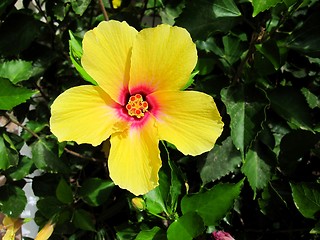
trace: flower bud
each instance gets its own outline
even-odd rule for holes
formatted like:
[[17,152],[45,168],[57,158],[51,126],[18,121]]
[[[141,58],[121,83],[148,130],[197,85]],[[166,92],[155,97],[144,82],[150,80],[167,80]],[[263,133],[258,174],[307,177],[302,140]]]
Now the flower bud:
[[215,240],[235,240],[229,233],[222,231],[214,231],[212,234]]
[[136,198],[132,198],[132,200],[131,200],[133,205],[137,210],[142,211],[145,209],[145,203],[143,199],[138,197],[134,197]]

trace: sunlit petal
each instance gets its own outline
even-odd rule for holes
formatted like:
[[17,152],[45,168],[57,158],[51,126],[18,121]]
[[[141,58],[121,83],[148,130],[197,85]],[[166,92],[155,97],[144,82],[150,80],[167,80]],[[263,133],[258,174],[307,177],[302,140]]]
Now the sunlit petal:
[[192,91],[160,91],[151,94],[160,104],[159,109],[156,115],[157,123],[160,139],[165,140],[173,144],[184,154],[197,155],[210,150],[214,145],[217,139],[220,135],[223,129],[223,123],[212,97],[203,93]]
[[109,137],[113,132],[120,131],[126,128],[126,124],[118,119],[116,115],[116,110],[112,107],[117,104],[99,87],[86,85],[72,88],[69,89],[60,95],[54,102],[51,107],[51,111],[52,115],[50,121],[50,127],[53,134],[57,137],[59,141],[76,141],[78,144],[83,143],[88,143],[95,146],[98,145]]
[[123,1],[120,0],[112,0],[112,4],[114,9],[116,9],[120,7],[121,6],[121,2]]
[[21,227],[23,223],[22,219],[19,219],[11,218],[7,216],[5,216],[3,220],[3,225],[6,230],[6,232],[2,239],[5,240],[14,240],[15,238],[16,233]]
[[156,187],[158,184],[158,172],[161,166],[160,153],[158,147],[158,140],[157,131],[154,125],[154,119],[150,118],[143,126],[132,128],[122,133],[113,134],[110,139],[111,145],[110,153],[108,161],[110,176],[114,183],[136,195],[144,194]]
[[49,238],[52,234],[53,233],[55,224],[53,224],[50,220],[38,233],[35,239],[36,240],[45,240],[49,239]]
[[196,47],[189,34],[185,29],[178,27],[173,27],[164,24],[158,26],[155,28],[147,28],[138,33],[136,40],[133,45],[131,65],[129,87],[132,91],[142,85],[153,91],[160,90],[179,90],[185,86],[191,73],[195,66],[197,61],[197,56]]
[[102,22],[95,28],[86,33],[83,40],[83,55],[81,61],[84,68],[88,73],[98,84],[102,88],[116,101],[124,105],[124,98],[120,95],[123,94],[124,88],[128,86],[131,52],[133,41],[136,37],[137,31],[125,22],[112,21]]

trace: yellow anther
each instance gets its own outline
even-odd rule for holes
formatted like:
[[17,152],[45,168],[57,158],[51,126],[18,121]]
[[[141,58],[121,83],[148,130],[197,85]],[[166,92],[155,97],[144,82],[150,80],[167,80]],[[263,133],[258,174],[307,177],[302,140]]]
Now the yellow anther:
[[130,116],[134,116],[138,118],[139,118],[143,117],[148,108],[148,103],[145,101],[143,101],[143,98],[141,94],[135,94],[134,96],[130,96],[129,100],[126,106],[127,111]]

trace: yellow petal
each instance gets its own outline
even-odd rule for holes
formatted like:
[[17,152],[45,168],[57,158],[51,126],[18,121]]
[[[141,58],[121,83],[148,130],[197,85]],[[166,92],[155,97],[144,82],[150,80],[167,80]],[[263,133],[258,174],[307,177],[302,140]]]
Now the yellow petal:
[[151,116],[141,127],[133,127],[122,133],[116,133],[112,135],[110,139],[111,145],[110,153],[108,161],[108,165],[111,179],[113,180],[115,184],[124,189],[126,189],[136,195],[144,194],[156,187],[158,184],[158,172],[161,166],[160,153],[158,147],[158,141],[157,130],[154,125],[154,120]]
[[21,227],[23,223],[22,219],[19,219],[11,218],[7,216],[5,216],[3,220],[3,224],[6,231],[5,235],[3,236],[3,240],[14,240],[15,238],[16,233]]
[[9,216],[5,216],[3,220],[3,224],[6,228],[11,227],[15,226],[14,225],[14,223],[16,219],[10,218]]
[[157,100],[159,104],[159,108],[155,115],[157,123],[160,139],[165,140],[175,145],[179,151],[185,154],[198,155],[213,148],[217,138],[219,137],[223,129],[223,124],[221,117],[211,96],[200,92],[192,91],[159,91],[150,95]]
[[9,228],[8,230],[7,228],[5,235],[4,235],[2,240],[13,240],[15,239],[15,235],[16,233],[13,228]]
[[124,130],[126,127],[125,122],[123,122],[118,118],[116,109],[113,107],[117,105],[99,86],[93,86],[88,85],[84,86],[80,86],[69,89],[57,97],[51,107],[51,112],[50,127],[53,134],[57,137],[59,141],[75,141],[79,144],[84,143],[88,143],[95,146],[98,145],[105,140],[114,132]]
[[81,61],[84,68],[87,72],[98,84],[102,88],[110,95],[112,99],[124,105],[124,99],[123,92],[128,85],[131,53],[133,41],[136,37],[137,31],[125,22],[112,21],[102,22],[95,28],[89,31],[84,35],[83,44],[83,55]]
[[144,205],[146,205],[144,200],[142,199],[144,198],[136,197],[134,199],[133,197],[131,201],[132,203],[132,204],[137,210],[142,211],[144,210],[146,206]]
[[129,88],[133,93],[135,88],[143,86],[151,92],[158,90],[178,90],[184,87],[188,81],[189,77],[197,62],[197,56],[196,47],[191,38],[189,33],[185,29],[178,27],[173,27],[164,24],[158,26],[155,28],[148,28],[139,32],[133,46],[131,64]]
[[114,9],[116,9],[121,6],[121,2],[123,1],[119,0],[112,0],[112,4]]
[[52,234],[53,233],[55,224],[53,224],[50,220],[38,233],[35,239],[36,240],[45,240],[49,239],[49,238]]

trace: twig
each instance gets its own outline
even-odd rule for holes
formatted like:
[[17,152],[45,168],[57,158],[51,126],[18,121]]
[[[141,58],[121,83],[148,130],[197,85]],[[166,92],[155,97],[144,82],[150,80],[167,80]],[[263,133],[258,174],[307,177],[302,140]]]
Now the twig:
[[[4,117],[5,117],[11,122],[15,124],[31,134],[33,136],[38,139],[40,139],[40,136],[34,132],[30,129],[21,124],[20,122],[15,119],[15,117],[8,113],[5,113]],[[94,162],[105,162],[105,160],[101,159],[99,159],[91,157],[87,157],[69,149],[65,147],[64,150],[68,153],[72,155],[83,159],[90,160]]]
[[99,4],[104,17],[105,21],[109,21],[109,18],[107,12],[105,8],[102,0],[99,0]]
[[[152,27],[156,26],[155,25],[156,12],[156,8],[155,8],[153,12],[153,18],[152,23]],[[154,0],[154,7],[156,7],[156,1],[157,0]]]
[[26,131],[30,133],[30,134],[38,139],[40,139],[40,136],[38,135],[34,132],[20,123],[19,121],[15,119],[15,117],[8,113],[5,113],[5,117],[11,122],[17,125]]
[[147,8],[148,0],[145,0],[144,3],[144,7],[143,5],[142,11],[140,17],[140,24],[142,24],[142,22],[145,12]]
[[105,160],[101,159],[99,159],[91,157],[87,157],[67,148],[66,146],[64,149],[67,153],[68,153],[72,155],[83,159],[90,160],[94,162],[105,162]]
[[251,37],[251,41],[250,42],[248,51],[245,57],[240,63],[237,69],[237,71],[235,75],[234,74],[233,83],[234,83],[238,82],[243,70],[243,68],[254,52],[255,50],[255,45],[260,35],[261,34],[257,34],[259,33],[254,32]]
[[42,78],[39,78],[36,83],[36,85],[35,83],[37,89],[38,89],[41,95],[46,102],[47,103],[49,103],[50,99],[49,96],[47,96],[42,89],[40,82],[42,81]]

